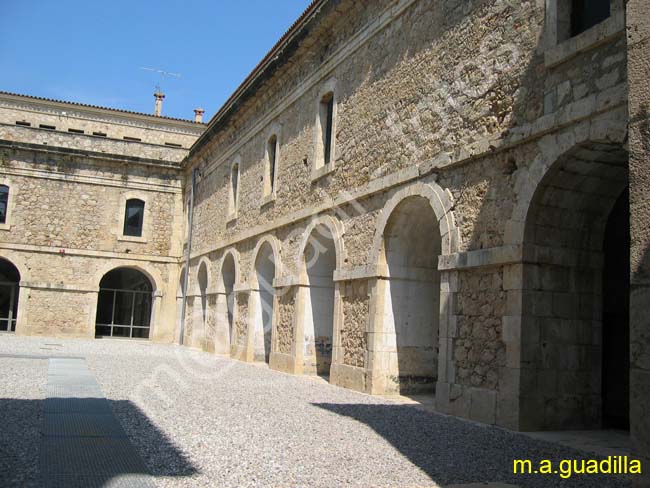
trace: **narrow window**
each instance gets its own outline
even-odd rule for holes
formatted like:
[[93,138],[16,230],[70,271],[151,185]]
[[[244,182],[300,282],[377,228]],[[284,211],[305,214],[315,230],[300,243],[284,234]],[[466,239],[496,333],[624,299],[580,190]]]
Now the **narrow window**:
[[230,197],[231,205],[231,213],[235,213],[237,209],[238,199],[238,190],[239,168],[239,163],[234,163],[231,169],[230,181],[231,185],[231,199]]
[[5,185],[0,185],[0,224],[5,224],[7,217],[8,202],[9,192],[9,187]]
[[123,234],[126,236],[142,237],[142,232],[144,213],[144,208],[145,202],[138,199],[129,199],[126,203]]
[[43,129],[51,130],[55,130],[56,128],[55,126],[44,124],[40,124],[39,127]]
[[319,113],[321,133],[322,153],[323,158],[320,166],[329,164],[331,161],[331,156],[333,133],[333,121],[334,99],[333,93],[329,92],[321,98],[319,109]]
[[132,137],[128,136],[124,136],[123,139],[127,141],[141,142],[141,138]]
[[277,144],[278,140],[276,135],[272,135],[267,144],[267,158],[268,162],[266,179],[265,188],[265,195],[271,195],[275,190],[275,178],[277,155]]
[[70,128],[69,127],[68,132],[78,134],[84,134],[84,131],[79,129]]
[[611,15],[611,0],[556,0],[557,14],[557,41],[561,42],[578,35],[605,20]]
[[107,136],[107,134],[102,132],[93,132],[93,134],[94,136],[105,137]]
[[179,148],[183,147],[182,146],[181,144],[167,142],[163,143],[167,146]]
[[24,121],[16,121],[15,124],[21,126],[30,127],[31,125],[31,123]]

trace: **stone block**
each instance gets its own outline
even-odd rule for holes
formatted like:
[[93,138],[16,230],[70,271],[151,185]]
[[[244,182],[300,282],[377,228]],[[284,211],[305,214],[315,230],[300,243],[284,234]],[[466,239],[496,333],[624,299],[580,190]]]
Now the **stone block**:
[[492,390],[473,388],[470,393],[471,395],[470,418],[473,420],[491,425],[496,422],[496,408],[497,392]]

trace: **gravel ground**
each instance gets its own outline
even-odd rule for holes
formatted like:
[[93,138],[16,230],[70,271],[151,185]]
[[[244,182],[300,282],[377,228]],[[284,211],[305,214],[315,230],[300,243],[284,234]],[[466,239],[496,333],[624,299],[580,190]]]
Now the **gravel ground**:
[[[556,476],[515,476],[511,473],[512,459],[553,460],[594,458],[587,454],[499,429],[429,412],[417,408],[331,386],[321,380],[286,375],[255,366],[173,346],[114,340],[52,340],[0,335],[0,354],[83,355],[111,403],[115,414],[161,486],[276,487],[432,487],[471,482],[503,482],[525,487],[629,487],[624,478],[584,476],[563,480]],[[43,395],[47,361],[0,358],[5,380],[0,385],[2,393],[2,458],[15,459],[12,465],[0,458],[0,486],[11,486],[5,480],[30,480],[35,476],[35,458],[40,420],[38,401]],[[6,473],[8,467],[22,471]]]
[[[38,466],[36,453],[39,451],[42,402],[44,398],[48,364],[46,360],[19,358],[0,357],[0,487],[19,486],[36,486],[39,478]],[[4,337],[0,335],[0,345],[4,346]]]

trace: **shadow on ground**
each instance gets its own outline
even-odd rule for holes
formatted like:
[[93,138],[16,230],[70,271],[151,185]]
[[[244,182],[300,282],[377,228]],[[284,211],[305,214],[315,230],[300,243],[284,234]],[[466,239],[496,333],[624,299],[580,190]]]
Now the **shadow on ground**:
[[40,400],[6,399],[0,399],[0,486],[38,487],[43,486],[88,487],[155,486],[155,477],[190,476],[199,472],[191,461],[164,432],[157,427],[138,406],[127,400],[113,401],[102,398],[51,398]]
[[436,483],[442,486],[466,483],[500,482],[525,487],[561,487],[586,486],[630,487],[630,480],[620,475],[575,475],[568,479],[562,479],[559,474],[549,475],[513,475],[513,459],[530,459],[534,466],[542,460],[550,460],[556,468],[563,459],[578,460],[579,466],[581,460],[603,458],[546,442],[538,442],[522,435],[492,426],[482,425],[427,411],[411,405],[313,403],[315,406],[342,416],[350,418],[367,425],[388,442],[412,463],[423,471]]

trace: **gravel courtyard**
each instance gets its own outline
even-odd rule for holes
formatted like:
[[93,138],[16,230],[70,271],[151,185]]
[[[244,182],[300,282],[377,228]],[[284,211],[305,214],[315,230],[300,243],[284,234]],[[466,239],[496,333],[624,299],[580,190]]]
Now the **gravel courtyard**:
[[465,483],[498,482],[524,487],[586,486],[611,487],[629,486],[623,477],[578,476],[564,481],[558,476],[513,476],[512,458],[538,460],[582,459],[596,457],[499,429],[428,412],[420,408],[333,387],[318,379],[290,376],[256,366],[174,346],[114,340],[71,340],[17,337],[3,334],[0,338],[0,365],[4,379],[0,382],[0,486],[40,486],[39,455],[43,401],[47,376],[47,358],[61,356],[83,358],[111,405],[114,414],[160,486],[267,487],[438,487]]

